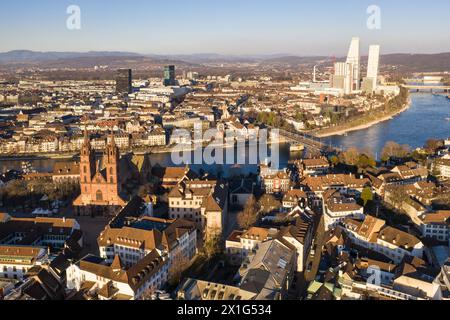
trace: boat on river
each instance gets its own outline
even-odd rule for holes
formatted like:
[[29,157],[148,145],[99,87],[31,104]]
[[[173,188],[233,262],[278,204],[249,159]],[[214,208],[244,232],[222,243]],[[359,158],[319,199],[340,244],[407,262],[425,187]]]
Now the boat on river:
[[305,148],[304,145],[297,143],[299,144],[290,144],[290,151],[293,152],[297,152],[304,151]]

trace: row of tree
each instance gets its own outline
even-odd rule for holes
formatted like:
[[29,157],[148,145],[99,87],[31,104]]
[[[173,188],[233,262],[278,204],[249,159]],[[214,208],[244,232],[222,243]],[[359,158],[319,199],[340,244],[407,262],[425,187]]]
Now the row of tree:
[[257,115],[256,119],[257,123],[262,124],[276,128],[282,129],[295,132],[295,129],[292,124],[288,123],[280,114],[273,112],[259,112]]
[[54,183],[50,181],[36,180],[37,181],[12,180],[0,189],[0,198],[3,202],[3,206],[10,207],[21,207],[22,209],[27,205],[34,205],[40,201],[45,195],[50,202],[57,201],[64,201],[73,200],[80,193],[79,184],[67,182],[65,183]]

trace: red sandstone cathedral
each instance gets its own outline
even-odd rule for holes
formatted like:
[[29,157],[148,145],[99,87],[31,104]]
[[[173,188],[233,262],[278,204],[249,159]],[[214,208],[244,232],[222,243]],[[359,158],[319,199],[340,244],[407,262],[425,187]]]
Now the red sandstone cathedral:
[[78,215],[88,215],[92,216],[107,215],[115,215],[119,209],[126,205],[126,201],[120,196],[121,190],[119,171],[120,152],[115,143],[114,136],[112,135],[101,160],[96,162],[95,153],[91,146],[90,139],[85,131],[85,138],[80,157],[80,182],[81,194],[73,203],[75,211]]

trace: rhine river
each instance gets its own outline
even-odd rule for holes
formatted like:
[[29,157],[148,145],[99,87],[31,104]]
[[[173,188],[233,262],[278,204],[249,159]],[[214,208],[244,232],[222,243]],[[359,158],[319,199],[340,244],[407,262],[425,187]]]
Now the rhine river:
[[439,139],[450,138],[450,100],[444,95],[434,95],[427,93],[411,93],[411,97],[412,103],[409,109],[392,119],[359,131],[349,132],[347,136],[334,136],[322,139],[328,144],[331,142],[334,146],[346,149],[350,147],[365,148],[369,148],[380,156],[383,146],[389,141],[394,141],[400,144],[407,144],[413,148],[422,147],[428,139],[433,138]]
[[[392,119],[362,130],[351,132],[346,136],[334,136],[322,139],[328,143],[332,142],[334,146],[345,148],[354,147],[361,148],[369,148],[380,157],[381,151],[386,142],[393,141],[402,144],[407,144],[414,148],[423,146],[429,138],[450,138],[450,99],[443,95],[435,95],[424,93],[411,93],[412,104],[409,109]],[[196,172],[203,170],[212,174],[224,176],[239,175],[245,175],[258,172],[258,165],[249,163],[249,148],[241,149],[235,147],[234,154],[245,154],[245,164],[241,165],[190,165]],[[301,158],[301,153],[290,153],[288,144],[279,145],[279,167],[284,168],[289,160]],[[172,160],[171,154],[153,154],[149,156],[152,166],[158,165],[163,166],[176,166]],[[33,168],[39,171],[52,171],[55,160],[46,159],[29,161]],[[0,160],[0,171],[4,172],[11,169],[20,170],[22,166],[22,161]],[[258,158],[261,163],[266,159]]]

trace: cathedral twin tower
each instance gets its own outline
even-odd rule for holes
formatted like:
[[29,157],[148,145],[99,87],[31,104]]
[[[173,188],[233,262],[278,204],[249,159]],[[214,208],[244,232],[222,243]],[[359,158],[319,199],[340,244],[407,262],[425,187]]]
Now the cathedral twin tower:
[[101,160],[96,160],[95,152],[92,147],[86,130],[83,145],[81,149],[80,162],[80,184],[81,194],[73,203],[75,211],[79,215],[101,216],[106,215],[115,215],[119,209],[126,205],[126,201],[121,198],[121,184],[119,171],[120,153],[118,148],[115,143],[113,134],[109,139]]

